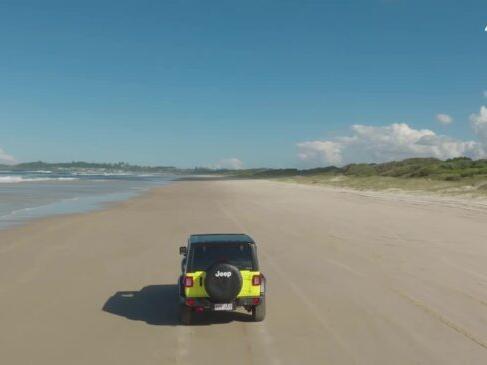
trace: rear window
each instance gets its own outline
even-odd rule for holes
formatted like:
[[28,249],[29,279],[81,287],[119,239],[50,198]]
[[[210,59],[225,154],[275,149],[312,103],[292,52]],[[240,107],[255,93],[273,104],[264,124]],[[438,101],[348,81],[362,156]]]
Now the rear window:
[[235,266],[240,270],[254,270],[254,264],[252,248],[249,244],[199,244],[193,246],[190,253],[189,262],[189,271],[206,271],[213,263],[227,263]]

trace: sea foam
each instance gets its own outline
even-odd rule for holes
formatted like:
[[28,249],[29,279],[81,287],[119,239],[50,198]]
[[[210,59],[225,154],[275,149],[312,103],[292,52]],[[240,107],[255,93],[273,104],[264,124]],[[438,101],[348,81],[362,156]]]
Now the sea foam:
[[32,182],[53,181],[67,181],[78,180],[77,178],[67,177],[47,178],[49,177],[33,177],[11,176],[0,176],[0,183],[13,183]]

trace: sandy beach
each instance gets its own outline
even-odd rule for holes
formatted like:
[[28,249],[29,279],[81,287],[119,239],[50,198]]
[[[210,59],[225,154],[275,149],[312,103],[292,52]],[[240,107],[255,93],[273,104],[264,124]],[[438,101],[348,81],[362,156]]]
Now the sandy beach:
[[[311,186],[264,181],[189,181],[178,182],[96,212],[55,217],[33,221],[23,226],[0,231],[0,363],[7,364],[379,364],[487,364],[487,210],[434,202],[378,197]],[[176,283],[180,268],[179,248],[190,233],[243,232],[250,234],[258,243],[261,266],[268,279],[267,319],[261,323],[251,323],[245,313],[211,315],[190,327],[178,325]]]

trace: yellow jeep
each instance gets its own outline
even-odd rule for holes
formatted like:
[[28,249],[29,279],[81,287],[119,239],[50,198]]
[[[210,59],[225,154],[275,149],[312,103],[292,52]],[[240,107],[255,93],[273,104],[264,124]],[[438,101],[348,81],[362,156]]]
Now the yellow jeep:
[[180,247],[180,254],[184,255],[182,262],[182,273],[179,281],[180,311],[182,324],[190,324],[194,313],[201,313],[207,311],[234,311],[241,306],[251,313],[253,321],[262,321],[265,316],[265,278],[259,270],[256,245],[253,239],[245,234],[196,234],[189,237],[187,246]]

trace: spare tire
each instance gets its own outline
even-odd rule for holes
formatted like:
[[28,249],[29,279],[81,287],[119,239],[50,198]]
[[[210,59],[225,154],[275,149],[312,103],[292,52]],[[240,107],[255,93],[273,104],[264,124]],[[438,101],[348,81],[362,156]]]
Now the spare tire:
[[206,291],[210,298],[214,302],[227,303],[233,301],[239,293],[242,287],[242,278],[239,270],[235,266],[225,263],[215,263],[206,271],[206,275],[204,283]]

